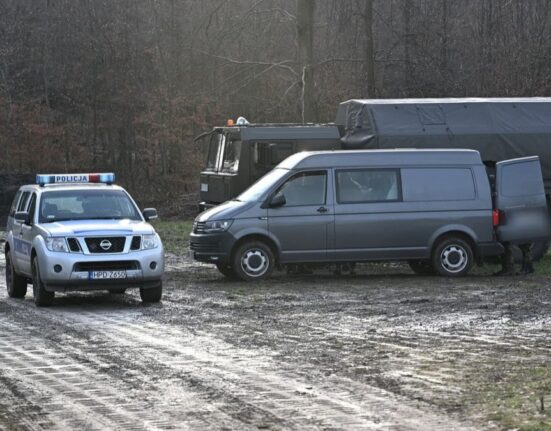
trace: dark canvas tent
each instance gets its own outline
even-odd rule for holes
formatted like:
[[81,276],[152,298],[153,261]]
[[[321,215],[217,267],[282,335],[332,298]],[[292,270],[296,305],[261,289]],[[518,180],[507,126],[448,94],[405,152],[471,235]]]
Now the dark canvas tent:
[[467,98],[463,99],[392,99],[350,100],[339,104],[336,122],[341,131],[343,148],[465,148],[479,150],[484,161],[494,162],[507,159],[535,155],[540,156],[546,188],[551,189],[551,98]]

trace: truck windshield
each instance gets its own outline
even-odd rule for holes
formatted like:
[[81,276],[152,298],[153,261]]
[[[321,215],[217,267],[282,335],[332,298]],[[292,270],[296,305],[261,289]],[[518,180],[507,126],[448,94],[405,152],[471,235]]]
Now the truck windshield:
[[222,169],[223,172],[227,172],[234,173],[238,171],[241,152],[241,148],[242,144],[240,140],[236,140],[229,138],[227,138],[225,143],[224,158]]
[[238,196],[236,200],[246,202],[256,202],[262,198],[275,184],[289,172],[287,169],[282,169],[278,168],[271,171],[261,178],[250,187]]
[[137,209],[131,200],[125,192],[121,190],[69,190],[44,192],[41,197],[39,217],[40,223],[73,220],[121,219],[127,219],[139,221],[142,220]]
[[224,144],[226,138],[224,134],[220,133],[214,133],[211,137],[209,144],[207,159],[207,163],[206,170],[215,171],[219,170],[221,155],[222,157]]

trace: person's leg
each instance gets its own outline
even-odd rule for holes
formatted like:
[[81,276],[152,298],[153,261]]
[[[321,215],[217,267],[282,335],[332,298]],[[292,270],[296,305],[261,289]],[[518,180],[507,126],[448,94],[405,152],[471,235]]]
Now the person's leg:
[[500,276],[511,275],[515,275],[514,264],[514,258],[513,254],[512,247],[509,243],[504,244],[505,249],[505,253],[501,257],[502,269],[494,274]]
[[519,246],[522,252],[522,259],[521,274],[530,274],[534,272],[533,264],[532,259],[532,244],[523,244]]

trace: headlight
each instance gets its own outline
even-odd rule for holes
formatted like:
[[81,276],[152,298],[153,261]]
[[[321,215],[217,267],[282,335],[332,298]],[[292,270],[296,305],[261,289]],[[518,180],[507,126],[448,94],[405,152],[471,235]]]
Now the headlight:
[[52,238],[46,238],[45,242],[46,244],[47,249],[54,252],[69,252],[65,238],[59,237],[54,237]]
[[142,242],[142,249],[146,250],[151,249],[157,248],[159,244],[156,234],[149,234],[147,235],[143,235]]
[[205,223],[204,232],[207,233],[212,233],[223,232],[227,231],[232,224],[234,220],[220,220],[216,221],[208,221]]

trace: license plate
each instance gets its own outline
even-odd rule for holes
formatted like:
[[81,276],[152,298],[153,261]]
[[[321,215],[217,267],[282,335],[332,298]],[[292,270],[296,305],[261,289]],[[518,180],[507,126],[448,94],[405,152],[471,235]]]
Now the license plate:
[[91,271],[89,274],[89,278],[92,279],[98,280],[111,279],[123,279],[127,278],[127,274],[126,271]]
[[209,191],[209,187],[208,183],[201,183],[200,190],[202,192],[207,192]]

